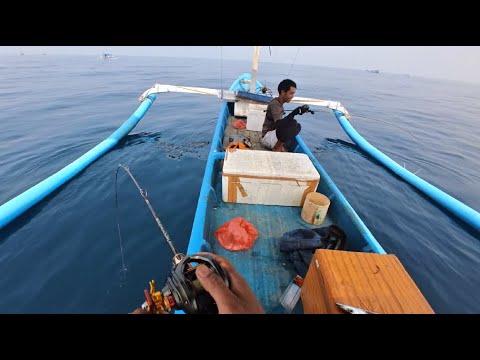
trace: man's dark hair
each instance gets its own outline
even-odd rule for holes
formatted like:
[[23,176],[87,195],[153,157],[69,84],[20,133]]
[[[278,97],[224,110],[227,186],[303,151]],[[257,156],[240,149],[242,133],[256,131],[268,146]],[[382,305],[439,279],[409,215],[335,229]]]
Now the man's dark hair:
[[289,91],[291,87],[293,87],[297,88],[297,86],[295,82],[289,79],[285,79],[281,81],[278,86],[278,92],[280,95],[282,90],[286,92],[288,92]]

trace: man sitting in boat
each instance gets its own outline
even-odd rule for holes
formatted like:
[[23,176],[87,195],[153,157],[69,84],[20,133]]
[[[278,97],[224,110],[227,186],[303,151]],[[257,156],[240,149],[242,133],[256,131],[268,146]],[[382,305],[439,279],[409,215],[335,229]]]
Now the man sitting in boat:
[[301,131],[301,125],[293,117],[299,114],[301,115],[308,111],[308,105],[304,105],[296,108],[287,116],[283,118],[285,112],[282,104],[291,102],[295,94],[297,86],[295,82],[289,79],[284,79],[279,83],[278,88],[279,96],[274,98],[268,105],[262,131],[262,135],[261,144],[266,147],[275,151],[288,151],[288,143],[294,140],[296,135]]

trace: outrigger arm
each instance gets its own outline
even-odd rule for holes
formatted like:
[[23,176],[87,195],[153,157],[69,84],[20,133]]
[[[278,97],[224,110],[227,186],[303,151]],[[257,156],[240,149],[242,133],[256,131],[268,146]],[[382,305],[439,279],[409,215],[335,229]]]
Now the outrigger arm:
[[[196,94],[215,96],[221,99],[231,102],[239,101],[241,99],[245,99],[245,96],[249,93],[241,91],[234,91],[218,89],[172,85],[157,83],[144,92],[139,98],[141,102],[151,94],[170,92],[176,92]],[[341,112],[348,120],[351,116],[343,105],[337,101],[314,99],[315,98],[294,97],[291,102],[323,107],[333,110]],[[263,98],[271,98],[265,95],[254,94],[255,96],[259,96]],[[252,97],[248,99],[255,101]]]

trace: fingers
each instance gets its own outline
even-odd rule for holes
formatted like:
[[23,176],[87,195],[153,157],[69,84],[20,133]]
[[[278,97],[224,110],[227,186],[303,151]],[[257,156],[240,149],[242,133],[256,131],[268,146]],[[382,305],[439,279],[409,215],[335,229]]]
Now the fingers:
[[305,113],[309,111],[309,105],[301,105],[303,106],[299,107],[300,111],[300,114],[303,115]]
[[212,253],[204,252],[202,254],[209,256],[216,260],[219,264],[227,273],[230,280],[230,290],[221,277],[211,271],[204,264],[197,266],[196,273],[198,279],[206,291],[208,291],[217,304],[218,308],[220,314],[235,313],[266,313],[247,282],[227,259]]
[[214,259],[219,263],[222,268],[228,272],[228,274],[233,275],[238,274],[237,270],[235,269],[229,260],[216,254],[211,253],[207,252],[199,252],[198,254],[208,255]]
[[215,259],[225,271],[226,271],[230,281],[230,290],[238,296],[242,294],[244,288],[250,287],[245,279],[237,270],[228,259],[212,253],[206,252],[200,252],[199,254],[207,255]]
[[243,276],[241,275],[229,260],[219,255],[207,252],[200,252],[199,254],[207,255],[215,259],[219,264],[226,272],[229,278],[230,282],[230,290],[234,292],[234,293],[238,295],[238,292],[242,290],[247,283]]
[[205,265],[202,264],[197,267],[196,272],[197,278],[200,282],[205,290],[210,293],[219,308],[229,304],[233,304],[237,300],[234,294],[230,290],[222,279],[222,278],[213,272]]

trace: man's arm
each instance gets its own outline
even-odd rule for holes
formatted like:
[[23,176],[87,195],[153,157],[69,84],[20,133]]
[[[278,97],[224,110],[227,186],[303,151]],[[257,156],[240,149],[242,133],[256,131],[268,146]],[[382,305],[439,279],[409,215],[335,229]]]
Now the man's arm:
[[308,105],[304,105],[294,109],[290,114],[286,116],[282,119],[280,119],[286,123],[287,123],[293,120],[296,115],[302,115],[306,112],[309,111],[309,107]]

